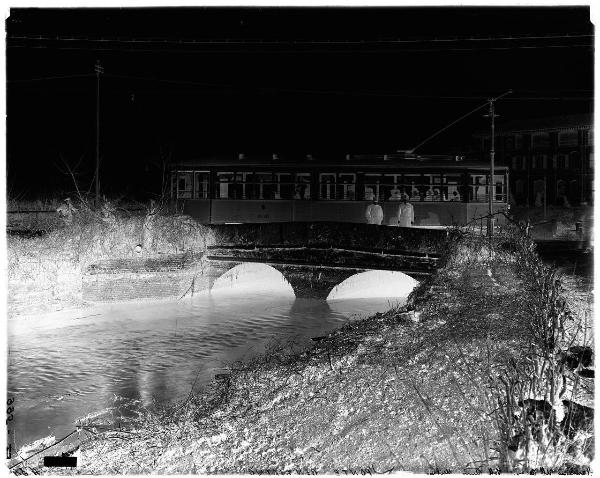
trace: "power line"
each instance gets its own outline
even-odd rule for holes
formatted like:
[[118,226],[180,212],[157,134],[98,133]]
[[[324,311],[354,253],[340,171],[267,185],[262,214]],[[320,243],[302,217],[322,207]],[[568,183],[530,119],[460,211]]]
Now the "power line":
[[[312,89],[300,89],[273,87],[240,85],[219,83],[199,82],[187,80],[125,75],[105,74],[106,78],[127,79],[142,81],[151,81],[163,83],[220,88],[244,90],[274,91],[275,92],[308,94],[362,96],[391,97],[414,99],[469,100],[482,100],[486,95],[427,95],[373,91],[316,90]],[[570,96],[524,96],[522,97],[509,97],[504,100],[509,101],[592,101],[594,97]],[[53,76],[7,80],[7,83],[18,83],[49,80],[80,78],[92,78],[94,74],[74,74],[70,75]],[[594,91],[592,90],[576,89],[567,91]],[[537,90],[521,90],[520,91],[534,92]],[[542,91],[555,91],[553,90],[538,90]]]
[[57,76],[37,77],[33,78],[21,79],[7,80],[7,83],[30,82],[33,81],[39,81],[52,80],[63,79],[80,78],[87,77],[91,77],[94,75],[87,73],[89,74],[79,74],[69,75]]
[[[107,74],[106,77],[147,81],[153,81],[165,83],[178,84],[197,86],[209,86],[219,88],[225,88],[245,90],[252,89],[267,91],[274,91],[288,93],[322,94],[339,95],[362,96],[370,96],[393,97],[419,99],[445,99],[468,100],[482,100],[486,96],[434,95],[425,95],[385,92],[362,91],[325,90],[303,89],[297,89],[273,87],[255,86],[200,82],[186,80],[155,78],[157,77],[142,77],[126,75],[119,75]],[[506,98],[513,100],[581,100],[590,101],[594,98],[557,96],[555,97],[543,96],[545,97],[518,97]]]
[[479,41],[512,41],[575,38],[593,38],[595,34],[579,33],[572,34],[528,35],[509,35],[481,37],[463,37],[412,39],[371,39],[349,40],[276,40],[254,39],[208,39],[204,40],[190,39],[139,38],[124,39],[119,37],[101,37],[97,38],[87,37],[55,37],[39,35],[17,35],[9,36],[7,40],[65,41],[109,42],[120,43],[133,43],[137,44],[150,43],[187,45],[212,45],[216,44],[233,45],[315,45],[388,44],[456,42]]
[[[164,48],[128,48],[106,47],[79,47],[73,46],[69,47],[52,45],[53,46],[11,45],[7,45],[7,48],[53,49],[56,50],[76,50],[131,53],[217,53],[225,54],[226,53],[264,53],[264,50],[256,49],[196,49],[184,48],[180,49]],[[485,51],[494,51],[552,49],[579,48],[594,49],[594,44],[571,44],[569,45],[550,45],[528,46],[487,47],[473,48],[442,48],[402,49],[400,53],[427,53]],[[274,51],[280,53],[302,53],[306,54],[321,53],[336,53],[352,51],[362,53],[383,53],[395,51],[390,49],[378,49],[358,48],[354,49],[348,48],[335,50],[329,49],[281,49],[279,48]]]

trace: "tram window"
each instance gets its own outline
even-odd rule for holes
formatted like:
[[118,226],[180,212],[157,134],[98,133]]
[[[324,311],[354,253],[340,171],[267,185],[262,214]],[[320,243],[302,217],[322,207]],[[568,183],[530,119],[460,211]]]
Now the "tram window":
[[170,189],[172,199],[176,199],[177,197],[177,174],[173,172],[171,175],[170,183],[171,191]]
[[336,199],[335,189],[336,187],[336,173],[320,173],[319,176],[319,199],[329,200]]
[[379,200],[381,196],[380,197],[381,183],[381,174],[365,174],[364,179],[364,185],[363,196],[364,200],[370,201],[375,200]]
[[179,172],[177,176],[177,198],[192,198],[192,190],[193,186],[192,179],[192,172]]
[[253,182],[252,197],[253,199],[264,200],[275,199],[277,191],[277,184],[274,179],[272,172],[256,172],[253,176]]
[[355,200],[355,191],[356,175],[353,173],[339,173],[338,177],[337,188],[337,198],[343,200]]
[[383,199],[387,201],[397,201],[401,199],[402,192],[400,187],[402,174],[384,174],[383,178],[383,182],[381,187],[381,191]]
[[311,173],[296,173],[296,180],[294,184],[294,199],[311,199],[310,183],[311,185]]
[[256,178],[255,173],[251,172],[243,172],[242,175],[243,180],[242,187],[242,195],[244,199],[256,199],[257,195]]
[[292,173],[275,173],[276,180],[276,184],[275,199],[292,199],[294,194],[294,186],[293,177]]
[[496,201],[504,201],[506,197],[505,180],[505,175],[500,175],[494,174],[494,186],[495,184],[494,199]]
[[486,180],[487,176],[483,174],[470,174],[470,182],[469,201],[476,202],[487,202],[487,182]]
[[423,177],[424,201],[441,201],[441,174],[424,174]]
[[414,202],[421,201],[421,191],[422,185],[421,183],[422,179],[420,174],[405,174],[403,177],[402,193],[408,195],[410,199],[410,201]]
[[195,190],[194,197],[197,199],[209,199],[209,172],[203,171],[201,172],[195,172],[195,187],[194,192]]
[[462,191],[462,176],[459,174],[449,174],[444,176],[443,180],[442,195],[442,200],[453,201],[461,201],[463,196]]
[[216,191],[218,199],[233,199],[233,194],[234,172],[217,172],[217,186]]

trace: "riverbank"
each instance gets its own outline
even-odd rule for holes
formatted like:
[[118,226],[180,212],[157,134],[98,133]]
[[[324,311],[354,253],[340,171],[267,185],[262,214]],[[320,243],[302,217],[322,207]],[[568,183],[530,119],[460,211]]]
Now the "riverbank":
[[89,265],[99,261],[117,258],[128,259],[142,259],[192,251],[201,253],[213,239],[210,231],[185,216],[166,214],[150,210],[143,214],[136,215],[110,208],[94,211],[82,203],[70,219],[43,223],[34,228],[41,234],[32,236],[13,234],[7,236],[8,282],[8,307],[9,319],[19,316],[40,314],[69,309],[82,309],[88,306],[82,295],[82,273]]
[[[136,420],[125,418],[113,420],[111,430],[98,433],[109,424],[92,419],[79,431],[84,442],[77,451],[80,465],[76,472],[98,474],[135,473],[309,473],[413,471],[418,472],[473,472],[490,468],[515,471],[543,467],[558,471],[586,471],[594,448],[590,416],[593,412],[588,363],[580,352],[592,344],[590,300],[569,307],[568,293],[532,252],[530,240],[514,236],[500,240],[493,246],[493,260],[485,239],[467,236],[456,242],[439,273],[412,293],[408,306],[350,324],[317,341],[310,350],[295,350],[293,344],[281,345],[249,363],[236,363],[203,394],[191,396],[184,402],[141,412]],[[566,387],[555,389],[559,379]]]

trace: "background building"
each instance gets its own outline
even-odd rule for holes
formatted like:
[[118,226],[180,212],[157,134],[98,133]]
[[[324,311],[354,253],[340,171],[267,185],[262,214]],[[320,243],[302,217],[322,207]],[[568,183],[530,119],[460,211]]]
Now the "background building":
[[[594,181],[593,114],[578,114],[514,121],[500,124],[496,131],[496,161],[498,165],[506,165],[509,169],[511,202],[516,205],[542,207],[545,193],[548,205],[566,206],[589,205],[593,202]],[[483,159],[490,149],[490,135],[483,132],[476,136],[476,147]]]

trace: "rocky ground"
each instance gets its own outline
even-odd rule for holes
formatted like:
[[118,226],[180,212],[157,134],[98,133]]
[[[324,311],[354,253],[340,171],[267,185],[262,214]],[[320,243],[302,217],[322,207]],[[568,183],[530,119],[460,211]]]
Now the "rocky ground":
[[[558,370],[565,386],[559,401],[533,393],[526,396],[513,393],[524,380],[513,380],[517,372],[531,361],[531,344],[540,340],[533,327],[536,297],[533,284],[525,283],[518,254],[498,247],[491,262],[488,249],[466,245],[454,249],[453,255],[434,278],[417,289],[406,307],[350,324],[326,337],[317,338],[312,349],[299,351],[291,344],[282,344],[251,363],[233,364],[230,373],[217,377],[209,390],[184,402],[153,411],[141,410],[136,420],[113,419],[110,431],[100,429],[101,422],[92,420],[80,429],[79,468],[64,473],[106,474],[269,473],[367,473],[400,471],[427,472],[487,472],[489,468],[516,471],[542,467],[556,471],[586,471],[593,453],[593,381],[592,348],[587,348],[591,325],[582,322],[580,317],[562,309],[557,317],[565,318],[560,344],[552,345],[553,357],[544,367]],[[539,286],[553,289],[554,279]]]

